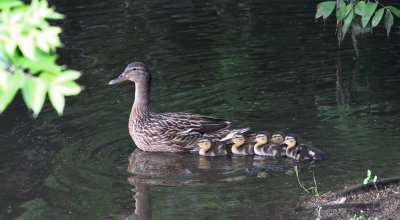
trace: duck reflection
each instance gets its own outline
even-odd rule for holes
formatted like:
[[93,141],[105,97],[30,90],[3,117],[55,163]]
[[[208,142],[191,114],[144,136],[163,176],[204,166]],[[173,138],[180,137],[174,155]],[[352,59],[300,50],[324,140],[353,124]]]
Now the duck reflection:
[[[243,181],[248,183],[260,178],[269,178],[267,172],[277,176],[273,173],[284,173],[285,169],[279,161],[268,160],[264,157],[257,160],[251,156],[243,156],[231,155],[224,157],[218,157],[200,156],[196,154],[176,153],[144,152],[136,148],[129,157],[129,165],[128,170],[132,175],[128,180],[130,184],[134,187],[135,212],[129,216],[124,216],[124,219],[146,220],[152,218],[152,213],[151,188],[154,186],[166,186],[170,187],[181,186],[185,186],[198,184],[198,188],[206,189],[206,186],[215,186],[222,183],[229,184],[234,192],[242,191],[241,186],[235,183]],[[278,184],[269,185],[266,181],[258,183],[254,182],[261,187],[270,187]],[[246,192],[253,195],[251,186]],[[261,209],[253,213],[264,212]],[[237,204],[239,208],[243,204]],[[237,197],[232,200],[236,201]],[[233,199],[227,197],[226,199]]]
[[135,212],[131,215],[126,217],[125,219],[145,220],[150,219],[152,214],[151,208],[150,186],[178,186],[218,182],[227,182],[231,181],[242,180],[242,176],[237,177],[233,176],[235,170],[232,165],[232,160],[228,157],[222,158],[206,157],[193,154],[177,153],[144,152],[136,148],[129,157],[129,161],[128,172],[133,173],[132,177],[128,178],[129,183],[134,186],[134,192],[136,193],[134,197],[135,201]]

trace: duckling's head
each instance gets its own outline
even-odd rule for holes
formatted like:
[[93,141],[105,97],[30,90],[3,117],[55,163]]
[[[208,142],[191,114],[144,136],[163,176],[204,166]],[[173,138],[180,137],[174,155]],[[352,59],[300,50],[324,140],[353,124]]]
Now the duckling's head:
[[285,139],[284,144],[288,145],[287,146],[287,150],[288,149],[292,148],[296,146],[298,142],[298,136],[295,134],[290,134],[286,136]]
[[256,141],[257,143],[253,146],[256,147],[260,146],[266,144],[267,144],[270,138],[270,133],[266,131],[261,131],[263,132],[258,132],[256,135]]
[[276,131],[278,132],[274,132],[272,135],[272,136],[271,140],[276,143],[281,144],[284,140],[284,133],[280,131]]
[[245,137],[242,133],[238,133],[234,135],[233,134],[232,140],[234,144],[233,143],[232,147],[238,147],[242,146],[245,142]]
[[211,148],[212,142],[210,138],[208,137],[203,137],[199,139],[198,142],[197,141],[199,148],[200,146],[200,151],[206,152]]
[[126,67],[123,73],[118,77],[114,79],[109,82],[109,85],[117,84],[126,81],[132,81],[138,84],[147,85],[149,85],[151,81],[151,76],[150,72],[148,68],[144,63],[140,62],[133,62],[126,66]]

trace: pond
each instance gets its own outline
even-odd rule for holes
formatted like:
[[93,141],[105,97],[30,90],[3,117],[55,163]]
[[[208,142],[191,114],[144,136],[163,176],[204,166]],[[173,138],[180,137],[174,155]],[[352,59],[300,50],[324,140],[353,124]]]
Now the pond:
[[[335,33],[335,22],[333,17],[324,22],[314,20],[316,1],[180,1],[71,1],[53,0],[57,10],[66,15],[66,19],[58,23],[64,30],[61,37],[65,47],[59,50],[59,62],[84,73],[79,82],[85,89],[80,95],[68,98],[64,115],[60,118],[48,102],[37,119],[33,119],[19,96],[0,117],[0,219],[246,219],[311,219],[312,213],[297,213],[293,211],[304,192],[298,184],[292,167],[299,166],[301,180],[307,188],[313,185],[313,173],[320,192],[331,191],[362,182],[369,168],[379,178],[400,175],[400,98],[400,32],[397,19],[388,40],[383,25],[376,27],[373,33],[359,38],[360,57],[356,59],[350,38],[346,38],[339,54]],[[129,62],[144,61],[152,71],[153,77],[150,106],[153,112],[190,112],[229,119],[235,128],[250,126],[254,131],[260,130],[294,132],[323,151],[328,160],[315,164],[302,164],[287,159],[277,160],[253,157],[230,157],[206,158],[191,154],[149,153],[138,151],[128,134],[127,123],[134,96],[134,84],[128,83],[108,87],[108,82],[120,74]]]

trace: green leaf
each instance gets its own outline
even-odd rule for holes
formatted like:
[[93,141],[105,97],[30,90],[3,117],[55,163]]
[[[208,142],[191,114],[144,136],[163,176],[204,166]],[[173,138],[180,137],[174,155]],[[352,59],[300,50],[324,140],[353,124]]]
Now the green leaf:
[[367,184],[370,178],[371,177],[368,177],[364,179],[363,184]]
[[35,46],[33,40],[34,39],[30,36],[23,36],[25,37],[21,37],[19,41],[19,46],[23,54],[30,59],[34,59],[35,57]]
[[10,22],[11,24],[15,24],[22,20],[23,16],[24,16],[24,12],[22,11],[16,11],[14,12],[13,12],[10,18]]
[[18,62],[25,67],[29,69],[31,73],[41,71],[45,71],[58,74],[62,71],[62,66],[58,66],[55,62],[58,56],[54,55],[41,55],[43,56],[38,56],[33,60],[28,59],[25,57],[18,57]]
[[371,25],[367,25],[367,27],[363,28],[361,22],[361,17],[359,16],[355,16],[357,17],[353,17],[353,20],[351,24],[352,31],[353,31],[355,35],[359,35],[361,33],[369,33],[371,30]]
[[8,40],[5,46],[6,51],[9,55],[9,56],[13,57],[15,53],[15,50],[17,46],[17,42],[16,40],[11,38],[11,39]]
[[387,6],[386,8],[388,9],[394,14],[398,17],[400,17],[400,10],[392,6]]
[[9,0],[3,1],[5,0],[1,1],[0,2],[0,9],[6,9],[8,8],[15,7],[23,5],[23,2],[16,0]]
[[367,176],[370,177],[371,177],[371,170],[367,170]]
[[47,82],[39,78],[32,78],[28,80],[28,81],[22,89],[23,99],[24,97],[25,102],[29,108],[33,110],[34,116],[35,117],[38,115],[44,103],[46,95],[47,89]]
[[8,90],[7,89],[8,79],[8,75],[9,75],[6,70],[5,70],[2,68],[0,68],[0,91]]
[[365,4],[364,15],[363,13],[362,20],[362,26],[365,27],[368,23],[370,19],[374,13],[378,4],[378,3],[369,2]]
[[353,8],[353,4],[351,3],[349,3],[346,7],[345,16],[347,16]]
[[345,0],[340,0],[339,3],[338,7],[336,11],[336,16],[338,21],[340,21],[344,19],[346,12],[346,5],[344,1]]
[[45,39],[52,48],[55,49],[55,47],[57,47],[61,45],[58,34],[62,32],[62,29],[58,27],[50,27],[45,30],[44,30],[40,36],[41,37],[45,38]]
[[52,104],[55,109],[59,115],[62,115],[64,107],[65,107],[65,98],[62,92],[62,88],[57,87],[57,85],[51,85],[49,91],[49,97]]
[[389,37],[391,26],[392,28],[393,22],[393,18],[394,20],[392,13],[391,14],[390,10],[386,10],[385,17],[385,27],[387,31],[387,37]]
[[49,19],[63,19],[65,16],[64,15],[54,11],[53,12],[47,15],[46,17]]
[[364,15],[365,3],[364,1],[360,1],[355,7],[355,13],[358,15],[362,16]]
[[4,111],[8,105],[13,99],[18,90],[25,84],[25,77],[22,72],[21,70],[17,70],[14,74],[9,77],[8,82],[8,89],[3,92],[0,92],[0,113]]
[[82,74],[78,71],[72,70],[67,70],[63,72],[61,72],[63,73],[56,78],[55,78],[53,82],[57,83],[62,82],[70,81],[78,79],[81,75]]
[[336,1],[324,1],[326,2],[322,2],[317,5],[317,10],[316,14],[315,19],[317,19],[322,16],[325,20],[333,11],[335,7],[336,3]]
[[294,169],[297,177],[299,177],[298,170],[297,166],[294,166]]
[[377,180],[377,176],[375,175],[373,179],[374,184]]
[[47,53],[50,51],[50,48],[47,42],[46,38],[40,36],[41,34],[39,33],[36,38],[36,42],[38,47],[42,50]]
[[72,81],[66,81],[68,82],[57,83],[57,87],[60,92],[66,96],[76,95],[80,93],[81,91],[81,87],[76,83]]
[[381,20],[383,16],[384,10],[384,8],[379,9],[378,11],[376,11],[375,15],[372,20],[372,27],[376,27],[379,23]]
[[344,37],[348,29],[351,24],[352,20],[353,20],[354,10],[351,10],[350,12],[344,21],[344,23],[342,27],[343,37]]

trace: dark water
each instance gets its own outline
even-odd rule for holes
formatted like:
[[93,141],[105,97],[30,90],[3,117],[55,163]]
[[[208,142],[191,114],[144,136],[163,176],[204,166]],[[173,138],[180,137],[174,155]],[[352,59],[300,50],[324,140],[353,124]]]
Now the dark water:
[[[48,102],[38,119],[32,119],[19,96],[0,118],[0,219],[145,219],[150,216],[156,219],[310,219],[311,213],[296,213],[292,211],[303,192],[299,185],[291,167],[299,165],[301,179],[307,187],[313,185],[312,172],[315,173],[319,191],[326,192],[361,182],[369,169],[380,178],[399,175],[400,167],[400,98],[400,33],[396,19],[389,41],[385,36],[384,26],[380,25],[372,34],[359,39],[360,56],[357,61],[350,40],[346,39],[339,55],[334,31],[335,23],[333,17],[324,23],[314,21],[315,1],[127,1],[52,1],[59,11],[67,15],[67,19],[59,23],[63,28],[62,40],[65,46],[60,52],[60,62],[84,73],[79,83],[86,88],[79,96],[68,98],[64,116],[58,117]],[[184,111],[226,118],[234,122],[234,127],[250,126],[254,130],[279,130],[298,133],[302,138],[309,140],[326,154],[328,160],[318,164],[299,164],[289,160],[268,160],[250,157],[204,158],[189,154],[159,154],[138,152],[128,134],[127,122],[134,95],[134,85],[128,84],[110,87],[108,81],[122,72],[125,65],[133,61],[144,61],[153,71],[153,85],[151,95],[151,109],[156,112]],[[264,179],[259,172],[265,172],[269,175]]]

